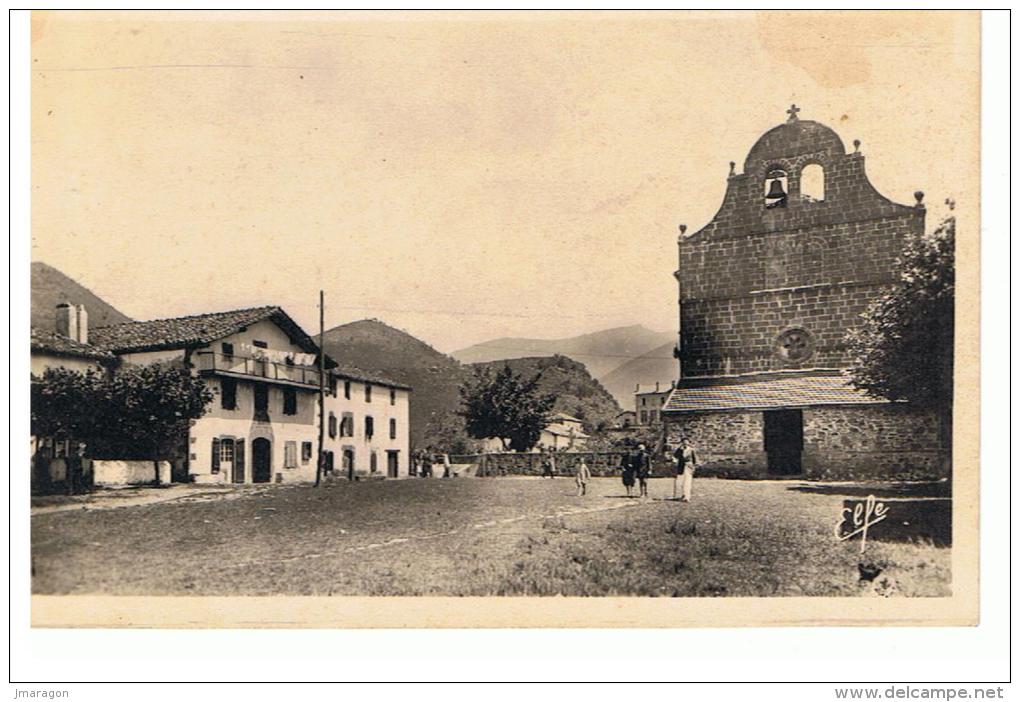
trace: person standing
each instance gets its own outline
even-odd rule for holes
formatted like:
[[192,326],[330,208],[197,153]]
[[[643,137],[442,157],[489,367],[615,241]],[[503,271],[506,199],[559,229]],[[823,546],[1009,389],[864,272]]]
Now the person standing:
[[696,452],[686,437],[681,439],[680,445],[675,451],[674,456],[676,463],[677,472],[674,482],[674,500],[679,490],[682,502],[690,502],[692,491],[693,476],[698,463],[698,458]]
[[627,497],[633,497],[633,489],[635,482],[635,453],[628,451],[623,454],[621,468],[622,466],[622,480],[627,492]]
[[579,461],[575,477],[578,490],[578,496],[582,496],[586,495],[586,487],[591,478],[591,474],[584,457],[581,457]]
[[650,457],[644,444],[640,444],[635,459],[636,476],[638,481],[640,498],[648,498],[648,480],[650,476],[651,466]]

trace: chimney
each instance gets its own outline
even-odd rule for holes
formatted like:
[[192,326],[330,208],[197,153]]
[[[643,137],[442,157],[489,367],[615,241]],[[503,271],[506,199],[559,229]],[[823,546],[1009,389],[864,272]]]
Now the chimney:
[[635,393],[639,393],[640,391],[640,383],[637,383],[635,387]]
[[87,344],[89,341],[89,335],[88,314],[84,306],[80,304],[76,306],[77,328],[78,334],[77,339],[80,343]]
[[77,318],[77,310],[69,303],[64,302],[56,305],[55,322],[55,330],[58,334],[76,341],[78,337]]
[[658,381],[656,381],[655,386],[655,392],[659,392],[660,390],[660,382]]

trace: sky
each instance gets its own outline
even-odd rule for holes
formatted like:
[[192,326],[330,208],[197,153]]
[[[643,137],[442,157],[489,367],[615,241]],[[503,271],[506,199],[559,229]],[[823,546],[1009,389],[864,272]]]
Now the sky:
[[860,138],[870,180],[887,198],[912,204],[915,190],[925,191],[931,227],[943,213],[946,196],[961,210],[978,210],[978,18],[958,13],[340,13],[63,12],[32,14],[32,256],[61,270],[134,319],[150,319],[269,304],[281,305],[311,334],[318,330],[318,290],[326,291],[326,326],[375,317],[448,352],[500,336],[559,338],[637,323],[660,332],[676,328],[676,237],[679,223],[694,231],[708,223],[721,203],[731,160],[740,165],[759,135],[785,120],[788,106],[837,130],[847,145]]

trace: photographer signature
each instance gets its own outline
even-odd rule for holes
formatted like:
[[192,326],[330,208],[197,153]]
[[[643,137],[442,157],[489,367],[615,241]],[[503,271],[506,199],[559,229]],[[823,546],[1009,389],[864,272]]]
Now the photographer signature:
[[[845,507],[841,510],[839,519],[834,528],[834,534],[838,540],[845,541],[859,534],[861,538],[860,552],[864,552],[866,545],[868,529],[872,526],[886,519],[888,515],[888,507],[883,503],[877,501],[874,495],[869,495],[865,501],[857,503],[853,508]],[[850,512],[849,531],[843,531],[847,521],[848,512]]]

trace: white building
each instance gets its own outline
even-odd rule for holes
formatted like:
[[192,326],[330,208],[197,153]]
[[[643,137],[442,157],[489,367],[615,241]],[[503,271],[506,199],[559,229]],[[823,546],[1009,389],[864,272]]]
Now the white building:
[[641,426],[657,426],[661,424],[662,418],[661,412],[674,388],[675,380],[666,387],[661,387],[659,382],[655,383],[654,387],[644,388],[638,383],[635,390],[635,403],[636,425]]
[[324,444],[326,468],[347,477],[364,476],[407,477],[410,468],[409,445],[409,413],[410,387],[377,376],[339,367],[329,371],[331,391],[326,394],[327,431]]
[[[167,319],[118,324],[94,329],[86,347],[117,364],[184,363],[209,384],[215,395],[204,416],[191,423],[182,459],[175,462],[170,479],[177,482],[224,483],[309,482],[315,480],[319,431],[319,346],[279,307],[271,306]],[[408,475],[408,387],[374,377],[369,384],[352,372],[341,376],[327,370],[326,417],[352,416],[354,436],[325,436],[324,449],[338,456],[351,449],[355,470],[369,475],[374,464],[380,474],[395,477]],[[345,378],[367,398],[366,383],[381,396],[364,407],[344,397]],[[44,364],[41,333],[39,350],[33,333],[33,372]],[[326,368],[334,369],[337,363],[326,357]],[[335,465],[326,453],[326,468]],[[73,360],[80,365],[81,353]]]

